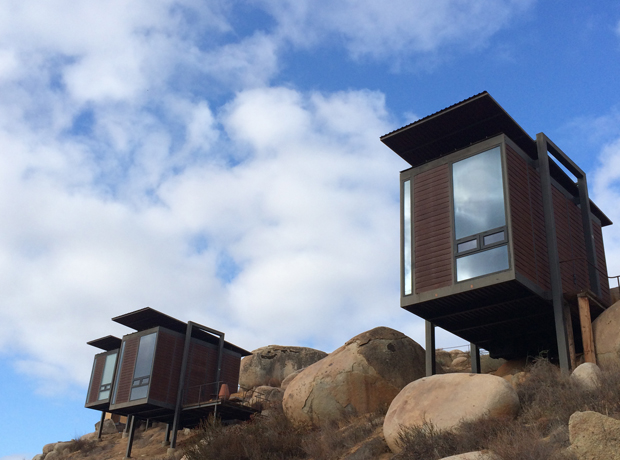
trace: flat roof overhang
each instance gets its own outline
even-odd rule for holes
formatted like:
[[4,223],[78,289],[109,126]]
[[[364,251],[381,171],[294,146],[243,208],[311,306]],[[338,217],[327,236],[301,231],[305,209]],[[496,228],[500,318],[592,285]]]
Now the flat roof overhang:
[[[535,162],[538,158],[536,141],[485,91],[387,134],[381,137],[381,141],[413,167],[417,167],[487,139],[503,133],[519,146]],[[551,177],[555,180],[574,196],[580,196],[577,185],[554,160],[549,163]],[[612,225],[611,220],[590,200],[591,211],[601,222],[602,226]]]
[[[135,330],[139,332],[160,326],[186,335],[187,327],[186,323],[149,307],[142,309],[112,318],[112,320]],[[199,327],[194,327],[192,331],[192,337],[216,345],[219,343],[219,338],[205,331]],[[252,353],[229,342],[224,341],[224,347],[225,349],[238,353],[242,356],[247,356]]]
[[106,351],[110,351],[121,348],[122,339],[116,337],[111,335],[110,335],[104,337],[87,342],[87,344]]

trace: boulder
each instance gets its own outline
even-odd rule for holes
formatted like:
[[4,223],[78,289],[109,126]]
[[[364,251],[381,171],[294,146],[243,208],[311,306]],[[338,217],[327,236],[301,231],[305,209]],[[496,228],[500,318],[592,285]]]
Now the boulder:
[[571,380],[587,390],[595,390],[600,385],[602,374],[600,369],[595,363],[583,363],[576,368],[571,375]]
[[569,437],[571,445],[568,450],[576,455],[579,460],[620,460],[620,449],[617,448],[620,444],[620,421],[611,418],[596,412],[587,411],[585,412],[576,412],[571,415],[569,422]]
[[598,365],[603,369],[614,366],[620,366],[620,334],[617,333],[620,329],[620,302],[616,302],[599,316],[592,324],[597,360]]
[[277,387],[263,386],[259,386],[254,389],[252,396],[250,399],[250,405],[254,406],[259,404],[264,407],[268,407],[281,406],[284,393],[282,389]]
[[292,380],[300,374],[305,368],[297,370],[296,371],[288,375],[282,382],[280,388],[284,390],[286,390],[286,389]]
[[502,460],[498,456],[487,450],[482,451],[477,451],[460,454],[448,457],[444,457],[444,458],[440,460]]
[[318,424],[338,419],[345,415],[370,413],[387,406],[406,384],[425,375],[425,354],[421,346],[400,332],[384,327],[378,327],[354,337],[327,357],[303,370],[286,388],[283,403],[283,408],[286,415],[294,424]]
[[45,457],[45,455],[41,453],[42,454],[38,454],[33,457],[32,460],[43,460]]
[[45,455],[49,453],[54,450],[54,448],[57,443],[50,443],[43,446],[42,453]]
[[297,370],[304,368],[318,361],[328,355],[324,352],[310,348],[287,346],[270,345],[253,351],[252,355],[244,357],[241,362],[240,370],[239,385],[245,389],[251,389],[262,385],[279,386],[286,377]]
[[[114,434],[118,433],[118,430],[116,425],[113,420],[109,419],[105,419],[103,425],[103,429],[102,434]],[[95,432],[98,432],[100,422],[95,423]]]
[[396,453],[400,451],[397,441],[402,428],[420,426],[427,422],[431,423],[440,430],[454,429],[462,421],[476,420],[485,417],[504,418],[515,418],[521,404],[514,388],[502,378],[485,374],[446,374],[426,377],[415,381],[406,386],[392,402],[386,415],[383,428],[386,441],[392,451]]
[[505,361],[493,374],[500,377],[504,377],[507,375],[513,375],[520,372],[524,371],[527,363],[525,358],[521,359],[517,359]]

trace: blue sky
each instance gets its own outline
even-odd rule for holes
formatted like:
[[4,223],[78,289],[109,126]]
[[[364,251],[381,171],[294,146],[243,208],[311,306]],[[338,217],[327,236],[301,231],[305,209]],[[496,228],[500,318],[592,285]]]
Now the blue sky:
[[[542,130],[587,172],[592,197],[614,222],[620,222],[620,5],[616,2],[543,2],[532,0],[309,1],[305,0],[146,0],[95,2],[84,0],[0,0],[0,282],[0,388],[2,403],[0,460],[31,458],[45,444],[92,431],[99,414],[82,408],[94,350],[85,344],[90,339],[128,332],[109,318],[147,306],[224,331],[230,341],[251,350],[268,344],[305,345],[331,351],[359,332],[381,325],[394,327],[423,343],[423,322],[398,308],[398,172],[407,165],[379,141],[379,136],[486,89],[532,137]],[[620,231],[612,227],[605,233],[609,273],[620,274]],[[441,346],[461,345],[452,336],[438,334]]]

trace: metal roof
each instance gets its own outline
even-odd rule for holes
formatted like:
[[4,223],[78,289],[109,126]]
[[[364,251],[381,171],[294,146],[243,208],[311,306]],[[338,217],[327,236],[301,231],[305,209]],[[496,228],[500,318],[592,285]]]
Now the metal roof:
[[[419,166],[500,134],[506,135],[534,160],[538,159],[536,142],[487,92],[480,93],[385,135],[379,139],[413,167]],[[579,196],[577,185],[554,161],[549,161],[550,171],[552,177],[574,196]],[[611,225],[611,220],[590,200],[591,212],[600,219],[602,226]]]
[[[180,333],[185,335],[187,328],[187,323],[179,320],[149,307],[112,318],[112,320],[135,330],[139,332],[156,327],[160,326]],[[216,336],[205,331],[198,326],[192,331],[192,337],[211,343],[217,344],[219,340]],[[224,348],[241,354],[241,356],[246,356],[252,353],[231,343],[224,341]]]
[[87,342],[87,344],[107,351],[115,350],[120,348],[122,341],[121,339],[111,335],[109,335],[104,337]]

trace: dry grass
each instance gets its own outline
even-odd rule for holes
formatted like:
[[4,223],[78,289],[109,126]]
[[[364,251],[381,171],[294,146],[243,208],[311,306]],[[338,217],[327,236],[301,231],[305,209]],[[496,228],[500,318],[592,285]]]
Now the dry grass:
[[[601,384],[596,390],[588,391],[576,385],[548,361],[540,359],[530,366],[528,378],[517,388],[522,407],[516,420],[485,419],[463,423],[454,431],[441,431],[429,424],[402,431],[400,437],[402,452],[393,456],[393,460],[436,460],[461,453],[489,449],[505,460],[575,460],[574,456],[565,449],[568,445],[568,418],[576,411],[592,410],[613,416],[620,416],[620,368],[604,372]],[[384,412],[353,418],[345,418],[337,423],[327,424],[318,428],[299,428],[292,425],[280,411],[268,417],[257,417],[253,421],[225,427],[213,420],[205,424],[197,435],[186,444],[185,451],[188,460],[206,460],[214,458],[221,460],[299,460],[303,459],[322,460],[344,458],[354,446],[376,434],[382,425]]]

